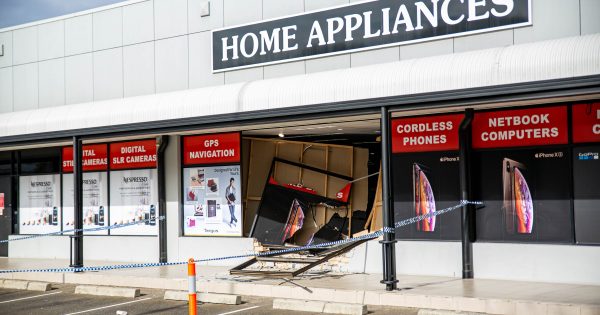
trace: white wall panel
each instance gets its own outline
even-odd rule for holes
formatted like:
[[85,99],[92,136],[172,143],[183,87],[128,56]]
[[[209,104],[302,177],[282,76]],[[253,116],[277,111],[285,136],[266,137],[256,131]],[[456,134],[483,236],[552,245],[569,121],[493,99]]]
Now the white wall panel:
[[93,35],[92,30],[93,26],[92,19],[92,14],[80,16],[65,20],[65,56],[84,53],[92,51],[93,45],[93,41],[92,39]]
[[291,62],[266,66],[264,68],[264,79],[268,79],[289,76],[296,75],[305,74],[306,66],[305,61],[298,61],[296,62]]
[[12,43],[13,33],[12,31],[10,32],[6,32],[0,33],[0,45],[4,45],[4,56],[0,57],[0,68],[10,66],[13,64],[13,47]]
[[38,63],[32,63],[13,67],[13,105],[14,111],[18,111],[38,108]]
[[581,0],[581,34],[584,35],[598,33],[600,33],[600,1],[596,0]]
[[187,34],[187,0],[154,0],[155,33],[155,38],[159,39]]
[[325,71],[347,68],[351,67],[350,66],[350,54],[340,55],[307,60],[306,63],[306,73],[311,73]]
[[[189,33],[192,33],[206,31],[223,27],[223,23],[224,13],[223,14],[224,7],[223,0],[188,0],[188,13]],[[205,2],[210,2],[210,16],[200,17],[200,8]]]
[[189,37],[189,88],[195,88],[216,85],[220,85],[224,84],[224,73],[212,74],[211,53],[211,32],[200,32],[202,33],[190,34]]
[[239,70],[231,71],[225,73],[225,83],[228,84],[243,82],[248,82],[258,80],[263,80],[263,67],[258,67],[256,68],[251,68]]
[[39,62],[39,108],[64,105],[65,103],[65,78],[64,74],[65,68],[65,63],[64,58],[60,58]]
[[252,22],[258,21],[262,19],[262,0],[224,0],[224,25],[229,26]]
[[39,60],[45,60],[62,57],[64,56],[64,37],[65,33],[64,28],[64,21],[62,20],[53,22],[39,25],[38,30],[38,38]]
[[129,46],[123,48],[124,89],[124,96],[127,97],[147,94],[151,94],[155,92],[154,42],[150,42]]
[[153,8],[154,4],[152,0],[130,5],[123,7],[123,44],[128,45],[153,40],[154,38],[154,10]]
[[95,52],[94,53],[94,100],[102,100],[123,97],[123,58],[122,47]]
[[453,54],[453,39],[444,39],[446,40],[441,40],[402,46],[400,46],[400,56],[401,60],[421,58],[439,55],[449,54]]
[[468,36],[458,37],[454,39],[454,53],[476,50],[486,49],[498,47],[502,47],[506,46],[513,45],[513,30],[505,30],[501,31],[493,32],[489,33],[479,34]]
[[155,55],[156,61],[156,93],[185,89],[188,88],[188,36],[180,36],[172,38],[156,41]]
[[137,262],[154,263],[158,261],[159,257],[159,248],[158,237],[146,236],[126,237],[128,236],[100,236],[98,237],[87,237],[86,240],[83,254],[86,260],[125,262]]
[[93,14],[93,50],[99,50],[122,46],[123,22],[122,7],[104,11]]
[[525,43],[580,35],[580,14],[579,1],[573,0],[532,0],[533,26],[526,27],[515,29],[514,40],[515,44]]
[[27,63],[34,62],[38,60],[38,39],[37,41],[38,31],[37,26],[30,27],[16,30],[13,33],[13,49],[14,53],[13,60],[14,64],[17,65]]
[[333,7],[348,4],[350,0],[305,0],[305,9],[306,11],[310,11],[325,8]]
[[304,12],[304,0],[263,0],[263,19],[277,18],[293,14],[296,14]]
[[10,112],[13,111],[13,67],[6,67],[4,68],[0,68],[0,113]]
[[396,46],[397,47],[391,47],[379,49],[360,52],[354,53],[351,54],[351,67],[356,67],[374,64],[390,62],[399,61],[400,57],[400,48]]
[[77,55],[65,58],[65,72],[66,104],[72,104],[93,101],[93,58],[92,53]]

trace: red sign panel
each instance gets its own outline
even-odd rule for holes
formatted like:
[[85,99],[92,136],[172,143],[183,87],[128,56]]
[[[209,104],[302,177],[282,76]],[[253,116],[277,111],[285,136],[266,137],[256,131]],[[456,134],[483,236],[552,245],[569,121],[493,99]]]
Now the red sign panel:
[[147,140],[113,143],[110,144],[110,166],[112,170],[123,169],[148,168],[155,168],[157,165],[157,149],[155,139]]
[[573,140],[575,143],[594,142],[600,142],[600,103],[592,103],[590,104],[577,104],[573,106],[572,111]]
[[464,116],[463,114],[454,114],[450,115],[443,115],[405,118],[392,119],[392,153],[421,152],[440,151],[459,150],[458,130],[461,122]]
[[566,106],[551,107],[496,111],[492,112],[483,112],[475,114],[472,128],[472,142],[473,148],[486,148],[517,147],[547,145],[568,144],[568,133],[567,110]]
[[[102,171],[107,170],[107,148],[106,144],[96,144],[92,145],[83,145],[82,156],[83,171]],[[68,147],[64,147],[62,150],[62,168],[63,172],[68,173],[74,172],[73,171],[74,164],[73,159],[73,147],[72,146]]]
[[183,137],[183,145],[184,157],[183,159],[184,165],[207,164],[215,164],[240,163],[240,134],[236,132],[232,133],[213,134],[205,135]]

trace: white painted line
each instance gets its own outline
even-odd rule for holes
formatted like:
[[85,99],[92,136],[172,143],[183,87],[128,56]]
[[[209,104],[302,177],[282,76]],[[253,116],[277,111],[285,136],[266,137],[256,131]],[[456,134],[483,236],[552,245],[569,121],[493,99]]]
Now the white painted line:
[[103,309],[111,308],[114,307],[128,304],[140,302],[152,299],[153,298],[143,298],[145,299],[140,299],[138,300],[121,303],[105,306],[87,310],[77,312],[73,313],[65,314],[66,315],[71,315],[85,313]]
[[229,312],[217,314],[220,315],[225,315],[232,314],[253,309],[260,307],[261,307],[260,305],[258,306],[254,306],[242,309]]
[[1,301],[0,304],[2,304],[17,301],[29,299],[41,297],[50,295],[62,293],[62,291],[58,291],[56,292],[55,292],[44,294],[33,296],[21,298],[5,301]]

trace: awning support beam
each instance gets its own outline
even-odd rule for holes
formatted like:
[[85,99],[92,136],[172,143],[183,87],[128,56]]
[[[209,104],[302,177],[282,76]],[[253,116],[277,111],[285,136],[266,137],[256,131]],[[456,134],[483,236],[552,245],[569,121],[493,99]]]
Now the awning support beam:
[[82,189],[83,181],[82,173],[83,169],[82,164],[82,139],[78,136],[73,136],[73,158],[74,164],[73,171],[74,193],[74,226],[75,230],[74,234],[71,238],[72,243],[72,252],[71,267],[79,268],[83,266],[83,201]]
[[[459,133],[459,155],[460,159],[459,164],[461,200],[472,200],[471,181],[471,165],[470,161],[471,155],[471,124],[474,116],[473,109],[470,108],[465,110],[465,116],[460,126]],[[475,229],[474,206],[470,204],[463,206],[461,212],[461,233],[462,255],[462,275],[463,279],[470,279],[474,277],[473,268],[473,261],[472,244],[475,240]]]

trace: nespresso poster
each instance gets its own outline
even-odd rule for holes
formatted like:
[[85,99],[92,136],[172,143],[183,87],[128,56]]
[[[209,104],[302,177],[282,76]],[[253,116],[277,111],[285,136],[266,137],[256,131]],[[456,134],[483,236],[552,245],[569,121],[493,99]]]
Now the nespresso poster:
[[110,212],[109,216],[111,225],[118,224],[133,223],[138,222],[138,224],[117,229],[111,230],[110,235],[158,235],[158,190],[157,169],[142,169],[136,170],[114,171],[110,173]]
[[[392,119],[392,185],[394,201],[395,220],[398,221],[420,215],[426,214],[455,205],[460,200],[459,177],[458,128],[463,118],[462,114],[441,115]],[[435,216],[406,227],[401,228],[396,230],[396,237],[400,239],[432,239],[455,240],[460,239],[461,226],[460,212],[453,212],[440,216]]]
[[[88,173],[83,173],[82,191],[83,199],[83,211],[82,216],[84,229],[104,227],[109,225],[108,214],[109,209],[108,204],[108,177],[106,172],[92,172]],[[74,180],[73,174],[63,174],[63,230],[69,230],[74,229]],[[83,232],[86,234],[107,235],[109,230],[102,230],[101,231]]]
[[476,219],[478,240],[488,241],[508,241],[569,243],[573,241],[570,175],[568,142],[567,115],[565,106],[548,107],[476,113],[473,123],[473,147],[486,150],[479,150],[473,153],[473,161],[475,178],[472,186],[477,200],[482,200],[486,206],[476,212]]
[[61,205],[60,194],[60,183],[61,179],[59,174],[53,174],[49,175],[21,176],[19,179],[19,222],[21,234],[42,234],[60,231],[61,214],[60,203]]
[[240,165],[229,165],[227,166],[209,166],[184,168],[184,234],[188,236],[241,236],[242,230],[242,219]]

